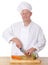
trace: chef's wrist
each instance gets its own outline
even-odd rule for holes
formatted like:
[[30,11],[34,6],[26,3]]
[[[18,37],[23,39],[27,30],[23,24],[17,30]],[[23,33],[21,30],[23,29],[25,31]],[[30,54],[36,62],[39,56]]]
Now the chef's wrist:
[[33,51],[37,51],[37,49],[33,47],[32,46]]

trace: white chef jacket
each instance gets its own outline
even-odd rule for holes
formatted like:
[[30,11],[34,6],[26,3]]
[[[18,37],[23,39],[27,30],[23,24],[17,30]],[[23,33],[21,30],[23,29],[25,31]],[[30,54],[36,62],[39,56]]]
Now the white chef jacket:
[[[40,26],[37,24],[31,21],[31,22],[28,26],[24,26],[23,20],[22,22],[18,22],[13,24],[7,29],[3,32],[3,37],[9,42],[12,38],[16,37],[14,38],[18,37],[16,38],[20,39],[21,43],[22,41],[23,47],[26,51],[27,50],[31,48],[32,48],[32,47],[37,49],[37,52],[41,50],[41,48],[42,50],[45,45],[46,40],[42,30]],[[14,55],[25,55],[18,49],[20,48],[17,48],[15,43],[13,41],[12,43],[12,49],[11,54]]]

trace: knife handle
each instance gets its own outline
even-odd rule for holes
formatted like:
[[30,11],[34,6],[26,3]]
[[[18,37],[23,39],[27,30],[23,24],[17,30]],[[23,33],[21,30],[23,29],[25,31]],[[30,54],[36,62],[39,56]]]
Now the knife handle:
[[26,51],[22,48],[19,49],[23,52],[24,52]]

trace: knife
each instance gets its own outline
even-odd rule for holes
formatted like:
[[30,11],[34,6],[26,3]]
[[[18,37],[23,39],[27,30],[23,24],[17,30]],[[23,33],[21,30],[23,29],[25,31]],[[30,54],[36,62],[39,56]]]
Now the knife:
[[29,56],[23,48],[20,48],[20,51],[24,53],[24,55]]

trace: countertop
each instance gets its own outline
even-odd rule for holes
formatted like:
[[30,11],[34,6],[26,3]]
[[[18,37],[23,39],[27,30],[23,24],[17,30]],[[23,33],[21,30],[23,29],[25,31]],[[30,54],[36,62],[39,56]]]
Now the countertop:
[[48,57],[40,57],[41,63],[40,64],[36,64],[32,63],[34,64],[30,63],[23,63],[11,64],[10,61],[10,57],[0,57],[0,65],[48,65]]

